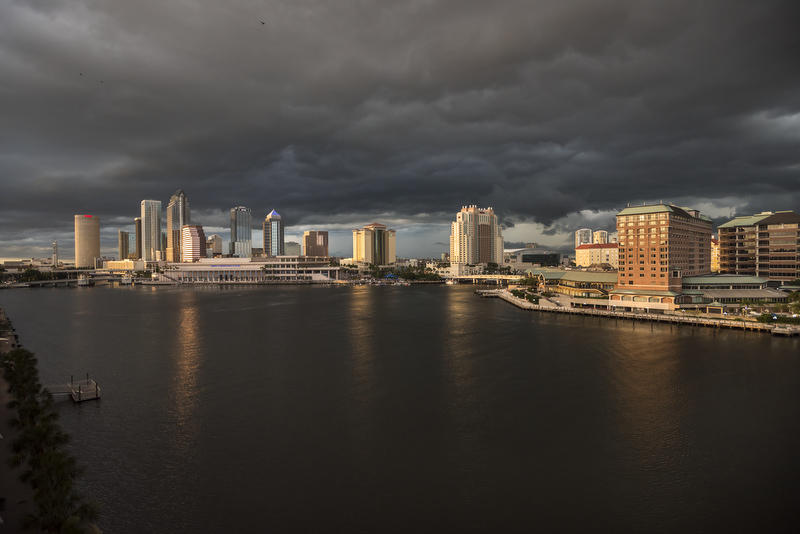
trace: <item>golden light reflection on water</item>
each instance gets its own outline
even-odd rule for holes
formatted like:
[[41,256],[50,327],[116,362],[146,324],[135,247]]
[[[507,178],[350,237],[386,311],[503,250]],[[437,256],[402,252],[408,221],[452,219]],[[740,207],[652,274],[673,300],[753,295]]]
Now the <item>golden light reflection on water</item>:
[[665,330],[665,326],[659,325],[654,329],[640,323],[635,330],[627,323],[615,329],[617,339],[609,344],[607,351],[610,368],[610,373],[619,424],[620,439],[634,450],[642,467],[657,468],[670,462],[670,451],[673,455],[681,446],[681,420],[687,408],[685,396],[680,392],[680,358],[679,345],[674,333]]
[[470,310],[474,310],[474,303],[466,301],[475,297],[470,293],[454,289],[446,288],[443,296],[446,305],[443,313],[444,325],[442,332],[442,353],[448,369],[447,374],[458,388],[465,388],[471,385],[474,380],[469,335],[469,328],[475,325],[470,324],[468,318]]
[[175,334],[176,343],[173,355],[175,366],[175,374],[173,384],[173,395],[175,402],[175,413],[182,440],[184,446],[189,446],[193,439],[197,423],[194,416],[197,402],[197,376],[203,348],[201,331],[198,317],[199,313],[196,300],[198,296],[192,291],[184,291],[179,294],[179,304]]
[[375,288],[365,287],[356,287],[352,289],[350,307],[348,317],[348,332],[351,348],[352,375],[359,402],[365,402],[369,401],[369,391],[374,381],[374,366],[376,349],[373,320],[374,322]]

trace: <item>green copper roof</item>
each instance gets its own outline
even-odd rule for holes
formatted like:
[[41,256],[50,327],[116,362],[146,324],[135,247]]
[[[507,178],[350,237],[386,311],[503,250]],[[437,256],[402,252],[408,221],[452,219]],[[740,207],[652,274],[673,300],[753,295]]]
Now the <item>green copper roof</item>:
[[632,215],[652,213],[667,212],[673,212],[674,210],[669,205],[660,204],[660,205],[640,206],[630,207],[626,207],[616,215]]
[[724,228],[740,226],[752,226],[756,224],[762,220],[773,214],[771,213],[764,213],[748,216],[744,216],[736,217],[730,221],[729,221],[718,226],[718,228]]

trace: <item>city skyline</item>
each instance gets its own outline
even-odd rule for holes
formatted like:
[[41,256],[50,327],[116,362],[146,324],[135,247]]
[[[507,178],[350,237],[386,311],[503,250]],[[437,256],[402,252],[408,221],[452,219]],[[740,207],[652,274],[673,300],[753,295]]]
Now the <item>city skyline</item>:
[[[343,228],[331,228],[331,252],[342,251],[340,231],[379,219],[402,234],[400,255],[431,256],[443,251],[453,207],[471,203],[497,208],[508,241],[532,241],[568,250],[570,229],[612,227],[614,214],[628,203],[644,201],[696,206],[717,222],[732,215],[798,208],[800,201],[798,182],[798,125],[796,5],[787,2],[675,4],[644,4],[625,1],[490,5],[473,3],[455,10],[437,2],[424,5],[274,5],[257,14],[249,3],[193,3],[190,17],[167,6],[136,7],[113,3],[81,8],[81,4],[54,2],[46,11],[26,2],[0,5],[4,57],[0,71],[10,98],[5,100],[0,135],[7,140],[0,166],[0,257],[47,256],[53,240],[69,251],[71,239],[64,223],[75,213],[93,213],[104,221],[103,252],[113,250],[116,230],[130,231],[130,199],[155,198],[166,204],[170,192],[182,187],[191,197],[193,217],[219,234],[228,206],[276,207],[293,221],[289,238],[336,220]],[[287,63],[285,49],[298,55]],[[144,61],[157,52],[160,62]]]

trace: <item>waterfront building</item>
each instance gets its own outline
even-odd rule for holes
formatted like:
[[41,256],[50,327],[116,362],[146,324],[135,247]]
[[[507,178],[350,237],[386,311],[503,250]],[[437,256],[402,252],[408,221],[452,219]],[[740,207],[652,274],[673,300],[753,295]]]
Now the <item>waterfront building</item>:
[[112,273],[129,273],[137,271],[144,271],[146,268],[145,262],[141,260],[127,259],[122,260],[113,260],[104,262],[103,268],[108,270]]
[[262,225],[263,235],[263,246],[264,254],[269,257],[286,255],[284,241],[284,228],[281,216],[273,209],[266,217]]
[[230,239],[229,254],[235,257],[248,258],[252,256],[252,217],[250,208],[238,206],[230,209]]
[[290,256],[298,256],[302,255],[302,248],[300,243],[294,241],[290,241],[285,243],[285,255]]
[[118,259],[123,260],[127,259],[129,255],[129,250],[130,236],[129,232],[118,230]]
[[619,236],[618,267],[618,283],[611,295],[611,306],[654,311],[672,310],[683,301],[691,301],[690,297],[682,298],[682,278],[688,276],[697,276],[710,273],[711,220],[696,210],[668,204],[657,204],[648,206],[627,207],[617,214],[617,227]]
[[186,225],[190,225],[190,211],[189,204],[184,191],[179,189],[171,196],[167,206],[166,219],[166,238],[165,257],[166,261],[173,262],[181,261],[182,228]]
[[502,231],[492,207],[483,209],[473,205],[462,207],[455,220],[451,225],[450,246],[450,262],[455,263],[460,263],[472,265],[482,263],[494,263],[501,264],[503,260],[503,242]]
[[330,265],[330,259],[326,257],[281,256],[279,257],[244,258],[202,258],[193,263],[175,263],[167,264],[166,274],[160,273],[160,279],[166,282],[174,282],[192,284],[222,283],[239,284],[268,283],[329,283],[339,279],[339,267]]
[[581,245],[586,244],[591,244],[593,237],[593,231],[588,228],[583,228],[575,231],[575,249]]
[[157,261],[161,259],[161,240],[162,236],[161,225],[161,219],[162,203],[158,200],[141,200],[141,241],[142,245],[141,258],[146,261]]
[[80,214],[74,216],[75,268],[95,268],[96,259],[100,258],[100,222],[99,217],[91,215]]
[[512,269],[522,271],[537,266],[555,266],[559,265],[561,258],[561,254],[553,251],[538,247],[534,243],[530,243],[528,247],[519,249],[506,249],[503,253],[503,264],[512,268]]
[[222,255],[223,246],[223,242],[222,237],[216,234],[213,234],[207,237],[206,246],[207,256],[214,257]]
[[720,272],[756,276],[771,280],[790,281],[800,278],[800,215],[792,211],[783,211],[771,212],[767,211],[750,216],[739,216],[719,226]]
[[605,244],[609,243],[609,233],[605,230],[597,230],[593,232],[593,244]]
[[719,240],[712,237],[711,242],[711,273],[720,273],[720,249]]
[[575,249],[575,264],[580,267],[586,267],[604,265],[608,265],[614,269],[618,269],[618,244],[614,243],[604,243],[602,244],[594,243],[592,244],[585,244],[581,245]]
[[134,218],[135,234],[134,259],[142,259],[142,226],[141,217]]
[[329,256],[328,241],[328,231],[305,231],[303,235],[303,255],[310,256]]
[[184,225],[181,230],[181,243],[180,247],[181,253],[181,262],[194,262],[206,257],[206,240],[202,225]]
[[372,223],[360,229],[353,229],[353,262],[378,265],[387,265],[394,264],[396,260],[396,232],[392,229],[388,229],[385,225],[378,223]]

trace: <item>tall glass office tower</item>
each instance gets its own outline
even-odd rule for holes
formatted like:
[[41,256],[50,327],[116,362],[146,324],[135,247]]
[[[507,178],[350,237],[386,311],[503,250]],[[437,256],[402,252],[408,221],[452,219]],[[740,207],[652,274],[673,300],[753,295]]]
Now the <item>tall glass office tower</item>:
[[236,257],[248,258],[252,256],[252,232],[251,211],[248,207],[238,206],[230,210],[230,229],[231,233],[230,244],[230,254]]
[[263,248],[265,256],[280,256],[285,254],[284,235],[284,230],[281,216],[273,209],[266,217],[263,223]]
[[170,198],[167,208],[166,235],[167,235],[166,252],[166,260],[170,262],[180,262],[181,260],[182,227],[190,224],[190,211],[188,201],[184,192],[179,188]]
[[142,259],[146,261],[156,261],[161,259],[161,215],[162,205],[161,201],[155,200],[141,200],[142,254]]

